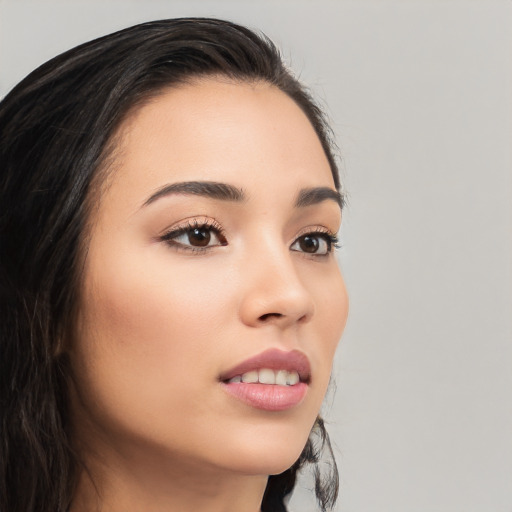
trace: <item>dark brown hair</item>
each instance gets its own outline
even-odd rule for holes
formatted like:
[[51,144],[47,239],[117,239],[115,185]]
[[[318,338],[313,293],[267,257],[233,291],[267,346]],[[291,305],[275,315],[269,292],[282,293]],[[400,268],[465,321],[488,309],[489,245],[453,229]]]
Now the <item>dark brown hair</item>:
[[[265,37],[230,22],[213,19],[193,18],[156,21],[138,25],[81,45],[43,64],[13,89],[0,104],[0,510],[7,512],[64,512],[70,507],[80,463],[70,444],[67,396],[67,358],[58,348],[74,309],[79,282],[84,230],[88,217],[87,204],[93,179],[104,166],[109,144],[121,122],[132,109],[163,89],[204,75],[222,75],[241,81],[265,81],[281,89],[303,110],[315,129],[330,163],[336,186],[340,186],[328,128],[323,115],[306,90],[285,66],[276,47]],[[309,461],[315,468],[317,498],[323,511],[334,504],[338,487],[338,476],[334,459],[327,477],[321,476],[316,464],[324,447],[333,457],[323,422],[319,419],[299,460],[283,474],[270,476],[262,505],[263,512],[286,511],[285,499],[294,488],[297,471]]]

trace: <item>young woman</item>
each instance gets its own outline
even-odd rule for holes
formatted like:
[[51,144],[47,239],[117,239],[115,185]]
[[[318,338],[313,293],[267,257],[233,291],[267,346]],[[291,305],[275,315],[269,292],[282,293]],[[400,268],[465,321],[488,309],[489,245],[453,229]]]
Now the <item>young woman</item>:
[[[178,19],[142,24],[82,45],[46,63],[23,80],[0,104],[0,344],[1,434],[0,511],[118,512],[143,511],[286,511],[285,499],[294,488],[297,471],[307,462],[317,464],[323,448],[330,449],[319,411],[329,380],[334,352],[347,319],[347,295],[334,255],[343,199],[325,119],[300,83],[285,68],[273,43],[234,23],[210,19]],[[316,470],[316,494],[323,511],[334,503],[338,491],[335,463],[327,477]]]

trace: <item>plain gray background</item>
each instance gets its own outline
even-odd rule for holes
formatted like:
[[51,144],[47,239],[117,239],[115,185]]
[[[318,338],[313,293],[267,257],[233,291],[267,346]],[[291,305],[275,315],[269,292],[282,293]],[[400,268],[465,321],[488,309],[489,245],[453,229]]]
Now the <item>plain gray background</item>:
[[[340,512],[512,512],[512,2],[503,0],[343,1],[219,1],[215,0],[89,1],[0,0],[0,96],[40,63],[76,44],[132,24],[158,18],[194,15],[224,17],[264,31],[279,44],[292,67],[314,90],[331,117],[343,158],[342,173],[350,201],[344,220],[340,258],[351,296],[351,316],[335,363],[336,391],[327,398],[325,409],[341,472]],[[293,512],[313,511],[307,492],[300,488],[291,502]]]

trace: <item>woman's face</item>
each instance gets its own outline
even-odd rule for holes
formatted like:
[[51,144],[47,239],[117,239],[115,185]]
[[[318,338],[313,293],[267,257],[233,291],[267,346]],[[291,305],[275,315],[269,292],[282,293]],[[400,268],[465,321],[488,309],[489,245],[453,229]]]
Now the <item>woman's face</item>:
[[[328,383],[334,354],[346,320],[348,303],[343,281],[335,259],[330,236],[338,231],[341,219],[331,169],[314,130],[301,109],[281,91],[267,84],[247,84],[212,78],[170,89],[131,115],[121,128],[112,174],[101,192],[97,209],[92,214],[92,227],[74,337],[70,351],[73,374],[72,407],[76,437],[90,449],[101,453],[106,463],[112,454],[130,464],[150,455],[186,467],[193,466],[253,474],[281,473],[298,458],[319,410]],[[278,378],[278,384],[236,382],[241,379],[249,381]]]

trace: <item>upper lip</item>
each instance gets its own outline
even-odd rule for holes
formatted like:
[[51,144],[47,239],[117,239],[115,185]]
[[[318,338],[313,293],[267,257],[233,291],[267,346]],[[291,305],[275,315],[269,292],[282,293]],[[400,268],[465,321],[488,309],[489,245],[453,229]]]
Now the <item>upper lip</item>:
[[309,382],[311,371],[309,360],[305,354],[297,350],[287,351],[283,351],[276,349],[269,349],[246,360],[225,372],[221,374],[220,381],[227,381],[232,378],[250,371],[265,368],[276,370],[296,371],[299,375],[300,381],[305,382]]

